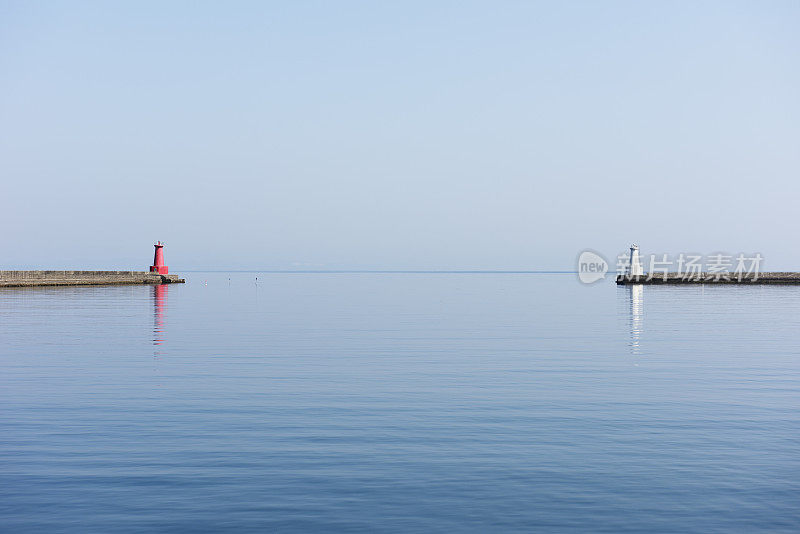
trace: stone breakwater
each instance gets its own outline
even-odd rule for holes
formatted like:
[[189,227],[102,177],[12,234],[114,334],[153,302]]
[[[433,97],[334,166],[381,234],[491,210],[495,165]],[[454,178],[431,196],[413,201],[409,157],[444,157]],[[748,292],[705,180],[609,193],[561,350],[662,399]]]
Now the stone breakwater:
[[724,277],[717,273],[708,273],[704,272],[688,276],[684,273],[656,273],[652,275],[647,274],[635,276],[627,275],[618,275],[615,282],[620,285],[641,284],[657,285],[672,284],[694,285],[699,284],[725,284],[746,285],[761,284],[784,285],[800,285],[800,272],[767,272],[755,274],[744,274],[740,276],[733,273],[725,273]]
[[54,286],[97,285],[159,284],[178,283],[186,282],[177,275],[164,275],[143,271],[0,271],[0,287]]

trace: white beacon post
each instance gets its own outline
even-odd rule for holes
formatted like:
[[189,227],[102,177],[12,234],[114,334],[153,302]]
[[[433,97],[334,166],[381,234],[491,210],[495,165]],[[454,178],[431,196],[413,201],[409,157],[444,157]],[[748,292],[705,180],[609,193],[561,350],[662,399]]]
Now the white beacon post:
[[630,248],[630,260],[628,270],[628,274],[632,276],[640,276],[644,274],[642,266],[640,262],[639,253],[639,248],[637,244],[632,244]]

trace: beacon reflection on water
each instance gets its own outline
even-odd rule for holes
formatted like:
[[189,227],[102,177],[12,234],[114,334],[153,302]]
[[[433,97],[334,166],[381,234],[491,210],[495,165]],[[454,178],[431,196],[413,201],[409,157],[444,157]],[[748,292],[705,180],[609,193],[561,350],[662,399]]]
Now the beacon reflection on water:
[[163,344],[165,339],[164,332],[167,299],[169,287],[169,284],[157,284],[152,286],[152,293],[154,308],[154,319],[153,344],[157,346]]
[[630,346],[633,354],[640,354],[641,350],[640,340],[643,329],[643,284],[634,284],[628,286],[630,306]]

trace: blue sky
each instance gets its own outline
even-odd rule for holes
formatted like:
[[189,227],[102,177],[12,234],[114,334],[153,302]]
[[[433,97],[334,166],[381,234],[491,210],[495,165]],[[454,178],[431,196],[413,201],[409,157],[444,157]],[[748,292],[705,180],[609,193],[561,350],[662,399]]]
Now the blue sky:
[[767,268],[800,270],[800,248],[795,245],[800,168],[800,5],[796,2],[423,2],[41,3],[4,1],[0,3],[0,223],[4,229],[1,268],[141,268],[149,264],[154,239],[167,241],[166,262],[174,268],[371,269],[570,269],[579,250],[589,247],[611,256],[636,240],[645,252],[761,252]]

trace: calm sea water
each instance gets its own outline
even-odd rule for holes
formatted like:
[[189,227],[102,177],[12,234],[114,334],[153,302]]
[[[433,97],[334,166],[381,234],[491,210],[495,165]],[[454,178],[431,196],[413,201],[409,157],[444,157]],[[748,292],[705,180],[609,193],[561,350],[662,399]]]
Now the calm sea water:
[[154,286],[0,289],[0,529],[4,532],[276,531],[297,532],[798,532],[800,522],[800,287],[616,287],[612,282],[583,287],[572,274],[334,274],[188,273],[187,285]]

